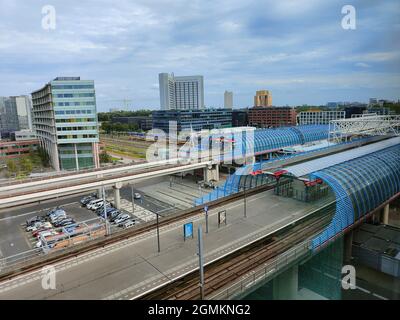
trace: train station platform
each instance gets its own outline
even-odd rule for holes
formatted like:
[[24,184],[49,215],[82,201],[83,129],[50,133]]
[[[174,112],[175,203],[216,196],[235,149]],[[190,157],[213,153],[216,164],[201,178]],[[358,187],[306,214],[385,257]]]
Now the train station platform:
[[[154,288],[159,287],[198,268],[197,243],[197,226],[202,223],[203,233],[206,229],[204,213],[194,217],[160,228],[161,252],[157,253],[157,240],[155,230],[78,256],[72,259],[61,262],[54,265],[56,272],[56,288],[46,290],[42,288],[42,274],[41,270],[0,283],[0,299],[131,299],[139,296]],[[244,217],[244,200],[238,200],[219,208],[209,211],[209,233],[203,235],[204,244],[205,264],[219,258],[309,214],[333,199],[327,199],[312,203],[305,203],[293,199],[276,196],[272,190],[247,197],[247,218]],[[194,238],[183,240],[183,222],[194,222]],[[217,227],[217,216],[219,210],[226,210],[227,224]]]

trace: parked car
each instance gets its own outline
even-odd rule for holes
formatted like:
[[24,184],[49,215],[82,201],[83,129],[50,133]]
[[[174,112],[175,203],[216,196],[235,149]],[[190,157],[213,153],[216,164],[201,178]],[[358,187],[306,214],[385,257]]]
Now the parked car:
[[67,218],[67,216],[65,213],[63,214],[56,215],[51,217],[50,219],[53,224],[58,222],[59,221]]
[[125,229],[132,227],[135,225],[135,221],[130,219],[127,220],[123,222],[118,225],[119,227],[123,227]]
[[123,222],[129,219],[130,217],[131,216],[127,214],[124,214],[120,215],[115,221],[114,219],[114,223],[118,225],[119,224],[122,222]]
[[33,232],[33,233],[40,230],[44,230],[52,228],[52,226],[50,222],[40,222],[40,225],[39,223],[34,226],[31,226],[31,230],[29,230]]
[[123,215],[125,214],[119,211],[118,212],[111,216],[110,221],[111,222],[115,222],[115,220],[116,220]]
[[88,209],[92,209],[92,208],[96,203],[103,202],[103,199],[93,199],[95,200],[91,200],[86,206]]
[[35,237],[41,232],[52,229],[52,225],[48,222],[47,223],[49,224],[44,225],[36,230],[32,231],[32,236]]
[[45,222],[36,221],[38,222],[35,222],[32,224],[26,227],[26,230],[27,232],[34,231],[41,227],[44,223]]
[[37,236],[37,238],[43,237],[47,237],[51,236],[56,235],[59,233],[53,230],[45,230],[47,231],[40,232]]
[[50,216],[55,213],[60,211],[64,211],[65,212],[62,208],[58,207],[55,208],[46,213],[46,216]]
[[35,216],[26,220],[26,226],[29,226],[36,222],[41,222],[45,221],[45,217],[39,216]]
[[90,202],[91,201],[96,199],[96,196],[92,195],[88,196],[87,196],[81,199],[80,202],[83,206],[84,206]]
[[141,194],[139,193],[134,193],[134,199],[141,199]]
[[60,227],[76,223],[74,222],[76,221],[71,218],[67,218],[56,222],[54,225],[56,227]]
[[104,201],[100,201],[102,202],[94,203],[96,204],[92,205],[90,209],[94,211],[100,208],[104,205]]

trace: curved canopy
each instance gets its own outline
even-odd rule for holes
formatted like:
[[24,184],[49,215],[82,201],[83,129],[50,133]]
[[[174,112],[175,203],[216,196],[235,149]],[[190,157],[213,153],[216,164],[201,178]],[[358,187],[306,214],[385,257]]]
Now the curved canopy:
[[311,177],[320,178],[330,186],[335,194],[336,198],[336,212],[331,222],[323,232],[313,239],[312,244],[313,250],[335,236],[354,223],[366,214],[374,209],[400,191],[400,143],[394,146],[370,154],[365,156],[341,163],[313,173]]

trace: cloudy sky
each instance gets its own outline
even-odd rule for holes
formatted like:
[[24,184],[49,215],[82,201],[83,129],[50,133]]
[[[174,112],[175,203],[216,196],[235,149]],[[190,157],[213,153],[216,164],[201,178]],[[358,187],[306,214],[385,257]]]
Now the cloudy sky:
[[[0,96],[28,94],[57,76],[78,76],[95,81],[99,109],[103,110],[115,104],[115,100],[130,99],[135,109],[142,107],[159,108],[158,72],[173,72],[177,75],[202,74],[205,80],[205,102],[207,106],[223,106],[223,90],[234,91],[234,105],[240,107],[251,105],[255,90],[268,89],[272,91],[274,105],[324,104],[329,101],[367,101],[369,97],[400,99],[400,0],[279,0],[263,1],[239,0],[193,0],[189,1],[173,0],[78,0],[0,0]],[[356,8],[356,30],[343,30],[341,23],[343,16],[341,9],[348,3]],[[56,11],[56,30],[43,30],[42,25],[42,7],[46,5],[53,5]]]

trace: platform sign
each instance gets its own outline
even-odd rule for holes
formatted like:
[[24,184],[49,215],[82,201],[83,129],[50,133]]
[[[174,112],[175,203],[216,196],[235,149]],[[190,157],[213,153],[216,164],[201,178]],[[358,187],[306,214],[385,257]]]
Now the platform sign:
[[226,215],[226,210],[222,210],[224,211],[219,211],[218,214],[218,226],[219,228],[221,224],[225,224],[225,225],[227,224]]
[[193,230],[193,222],[188,223],[184,224],[183,228],[184,236],[184,240],[186,240],[188,238],[192,238],[194,237]]
[[204,212],[207,213],[208,213],[208,206],[204,206]]

